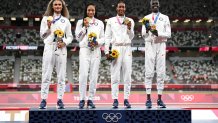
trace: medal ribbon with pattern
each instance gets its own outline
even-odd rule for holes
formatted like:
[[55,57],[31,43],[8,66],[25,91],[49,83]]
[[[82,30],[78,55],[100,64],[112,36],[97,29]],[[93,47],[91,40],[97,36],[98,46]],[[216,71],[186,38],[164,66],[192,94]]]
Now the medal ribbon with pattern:
[[154,21],[154,25],[155,25],[159,17],[159,13],[160,15],[159,11],[157,15],[154,20],[154,14],[152,14],[152,20]]
[[53,24],[58,21],[61,17],[61,14],[58,18],[53,20],[52,22]]

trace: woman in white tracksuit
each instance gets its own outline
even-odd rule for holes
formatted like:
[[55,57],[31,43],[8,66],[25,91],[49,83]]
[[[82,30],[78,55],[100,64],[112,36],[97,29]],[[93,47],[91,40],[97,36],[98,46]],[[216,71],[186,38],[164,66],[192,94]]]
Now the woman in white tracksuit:
[[[93,104],[93,100],[96,90],[96,86],[98,78],[99,65],[100,63],[101,57],[101,53],[100,46],[104,44],[104,26],[103,22],[96,18],[96,6],[93,4],[88,4],[85,9],[86,10],[84,14],[84,19],[78,20],[76,27],[75,34],[76,34],[76,38],[79,42],[80,49],[79,56],[79,91],[80,97],[79,108],[83,108],[85,104],[86,96],[87,85],[88,71],[90,71],[89,78],[90,83],[89,86],[89,92],[87,106],[91,108],[95,108],[95,105]],[[88,35],[93,32],[97,35],[97,44],[96,46],[93,51],[88,45]]]
[[[73,38],[71,30],[71,24],[68,18],[69,17],[69,13],[64,1],[62,0],[51,0],[48,5],[48,7],[41,22],[40,31],[40,36],[43,40],[45,45],[44,46],[43,58],[42,73],[41,97],[42,99],[39,109],[45,109],[46,107],[46,100],[48,97],[49,88],[50,84],[51,77],[54,66],[55,65],[56,66],[58,89],[58,93],[57,97],[58,99],[57,103],[57,107],[61,109],[65,107],[64,106],[63,101],[62,101],[65,89],[66,66],[67,58],[67,50],[66,46],[71,42]],[[64,34],[63,38],[58,40],[59,41],[55,41],[55,37],[54,32],[56,30],[61,30],[65,33]]]
[[[110,43],[112,46],[112,50],[114,49],[118,50],[119,54],[119,56],[116,60],[111,63],[111,81],[112,95],[112,99],[114,99],[113,105],[113,108],[118,108],[119,102],[118,103],[119,85],[121,76],[123,77],[124,85],[124,106],[128,108],[132,108],[128,100],[129,98],[131,88],[131,84],[132,62],[132,57],[131,40],[133,39],[134,35],[134,23],[133,19],[126,17],[125,16],[126,7],[124,2],[123,1],[119,1],[116,8],[117,12],[117,16],[109,18],[107,22],[105,34],[105,52],[107,59],[109,56],[109,49]],[[128,24],[124,24],[125,20],[129,19],[127,20],[129,20]]]

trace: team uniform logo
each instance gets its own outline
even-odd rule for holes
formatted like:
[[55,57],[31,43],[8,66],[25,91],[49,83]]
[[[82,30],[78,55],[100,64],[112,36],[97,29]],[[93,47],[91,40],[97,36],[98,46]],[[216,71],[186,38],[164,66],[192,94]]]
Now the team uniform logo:
[[64,23],[65,23],[65,20],[64,19],[60,19],[61,22]]
[[98,23],[96,22],[92,23],[89,23],[90,26],[94,26],[92,25],[97,26],[98,26]]
[[161,21],[163,21],[163,18],[161,17],[158,19]]

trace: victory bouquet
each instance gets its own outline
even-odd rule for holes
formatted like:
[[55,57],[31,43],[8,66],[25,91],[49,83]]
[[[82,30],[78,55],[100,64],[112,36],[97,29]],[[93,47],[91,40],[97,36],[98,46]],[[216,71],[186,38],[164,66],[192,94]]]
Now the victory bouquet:
[[112,61],[118,58],[119,56],[119,52],[115,49],[111,50],[113,51],[109,51],[109,56],[108,60]]
[[152,34],[153,34],[157,36],[158,36],[158,31],[156,29],[156,25],[155,24],[151,25],[150,22],[150,20],[149,19],[144,17],[142,20],[142,24],[146,27],[146,32],[147,34],[149,30]]
[[58,29],[57,30],[56,29],[54,33],[55,37],[55,41],[58,41],[56,42],[61,41],[62,41],[63,35],[64,37],[64,32],[62,30]]
[[[54,31],[54,32],[55,37],[54,40],[57,44],[58,45],[58,44],[63,42],[64,32],[62,30],[58,29]],[[55,54],[59,55],[60,51],[60,50],[57,45],[56,51],[55,49]]]
[[97,40],[96,42],[97,37],[96,33],[92,32],[88,35],[88,47],[90,47],[90,48],[93,52],[95,48],[98,44]]
[[150,20],[149,19],[144,17],[142,20],[142,23],[146,28],[147,29],[149,30],[151,27],[149,22]]

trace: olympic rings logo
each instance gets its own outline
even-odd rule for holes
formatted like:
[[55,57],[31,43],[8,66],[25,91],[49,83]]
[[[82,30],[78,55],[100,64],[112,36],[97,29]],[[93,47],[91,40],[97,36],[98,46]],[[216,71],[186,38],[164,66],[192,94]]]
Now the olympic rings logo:
[[106,122],[117,122],[122,118],[122,114],[120,113],[115,113],[117,114],[113,113],[108,113],[110,114],[106,113],[104,113],[103,112],[102,117]]
[[184,101],[193,101],[194,99],[194,95],[181,95],[181,99]]

